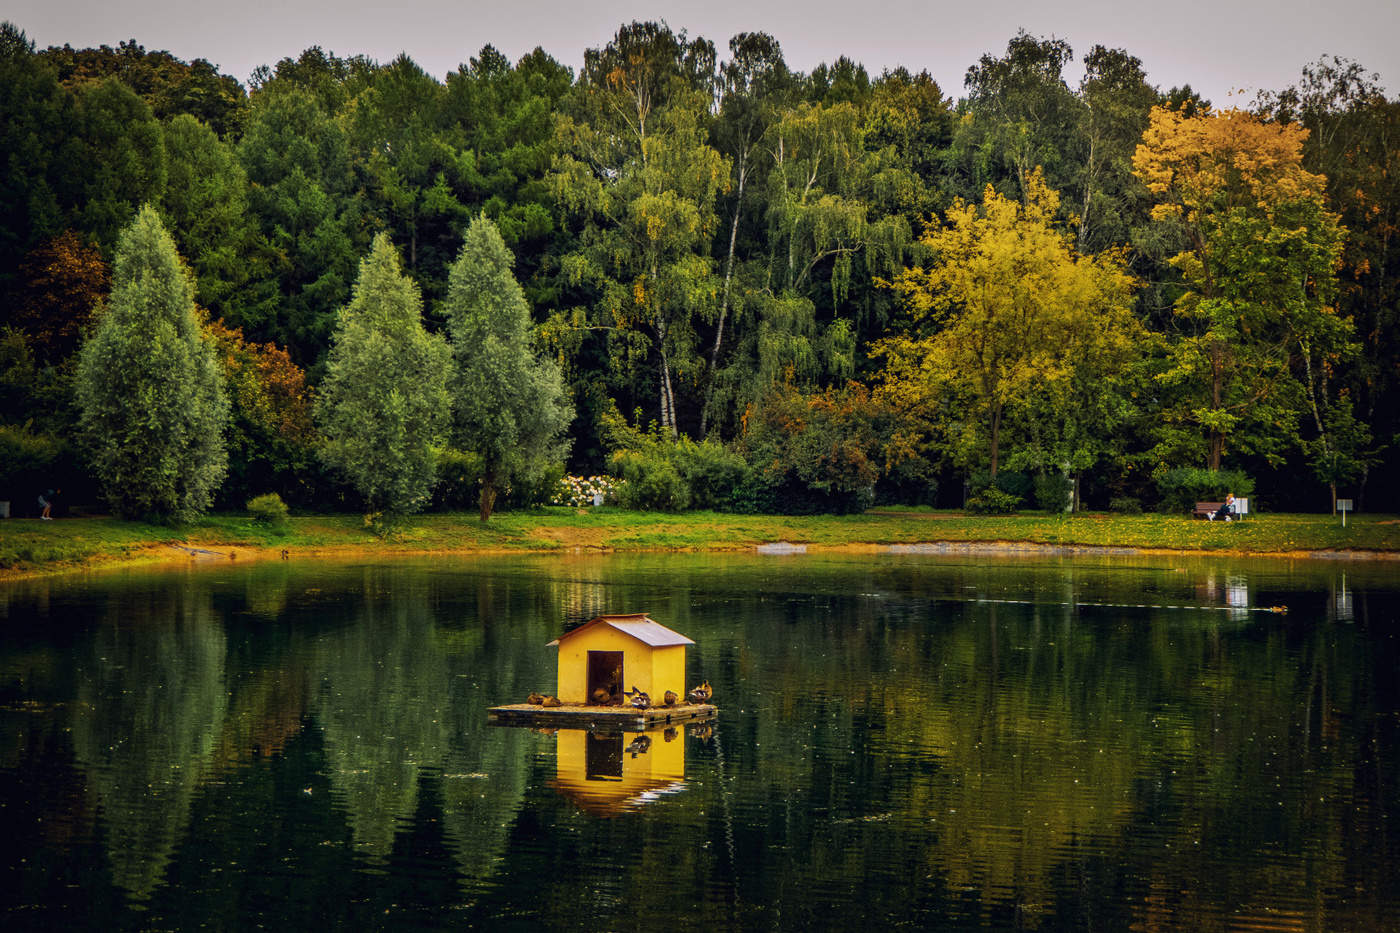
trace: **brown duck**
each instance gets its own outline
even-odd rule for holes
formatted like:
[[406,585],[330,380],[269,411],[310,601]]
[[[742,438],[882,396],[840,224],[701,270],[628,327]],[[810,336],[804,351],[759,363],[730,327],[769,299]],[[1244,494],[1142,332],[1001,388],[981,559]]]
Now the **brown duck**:
[[688,692],[687,698],[690,703],[699,704],[705,704],[709,702],[714,694],[711,686],[707,680]]

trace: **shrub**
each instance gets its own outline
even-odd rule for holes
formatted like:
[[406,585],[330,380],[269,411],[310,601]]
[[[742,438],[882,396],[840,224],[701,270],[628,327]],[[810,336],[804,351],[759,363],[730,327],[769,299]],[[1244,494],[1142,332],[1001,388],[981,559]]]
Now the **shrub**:
[[551,502],[565,475],[564,463],[557,461],[536,459],[528,464],[524,464],[503,493],[503,497],[497,503],[498,508],[507,510],[530,508]]
[[1174,468],[1159,474],[1156,481],[1160,498],[1158,510],[1170,514],[1191,511],[1195,503],[1201,501],[1223,501],[1227,493],[1233,492],[1237,497],[1248,498],[1253,495],[1254,481],[1242,471],[1234,470],[1213,471],[1197,468]]
[[268,493],[255,497],[247,502],[247,509],[254,521],[260,524],[268,526],[274,529],[281,529],[286,527],[289,516],[289,511],[287,506],[277,493]]
[[1007,514],[1015,512],[1021,500],[1020,497],[993,487],[988,487],[978,494],[968,499],[965,509],[972,514]]
[[755,472],[735,490],[735,508],[794,514],[858,512],[871,506],[885,456],[885,443],[892,429],[893,413],[861,384],[852,382],[841,388],[808,395],[790,386],[778,387],[759,405],[746,412],[741,447]]
[[1129,496],[1119,496],[1111,499],[1109,503],[1109,511],[1124,514],[1139,514],[1143,511],[1141,503],[1138,498]]
[[477,507],[479,496],[479,479],[483,462],[476,453],[452,448],[444,448],[438,452],[437,461],[438,480],[433,495],[433,505],[438,508],[455,511],[471,509]]
[[1034,493],[1034,481],[1030,475],[1012,470],[1001,470],[994,478],[984,469],[969,474],[968,485],[972,495],[979,496],[986,489],[993,488],[1013,496],[1022,501],[1030,499]]
[[1035,500],[1039,508],[1053,512],[1064,512],[1069,507],[1073,488],[1073,481],[1061,472],[1038,473],[1033,480]]
[[690,503],[689,488],[674,464],[662,456],[637,450],[619,450],[611,456],[611,467],[614,473],[621,476],[625,481],[618,490],[618,498],[621,505],[630,509],[674,512],[684,510]]
[[748,473],[747,465],[741,456],[717,442],[709,439],[699,442],[682,437],[674,445],[671,451],[671,460],[689,490],[690,507],[698,509],[717,509],[728,507],[736,489]]
[[44,484],[53,484],[52,474],[63,453],[64,443],[54,436],[35,432],[27,424],[23,426],[0,425],[0,499],[10,498],[19,499],[31,489],[43,488]]

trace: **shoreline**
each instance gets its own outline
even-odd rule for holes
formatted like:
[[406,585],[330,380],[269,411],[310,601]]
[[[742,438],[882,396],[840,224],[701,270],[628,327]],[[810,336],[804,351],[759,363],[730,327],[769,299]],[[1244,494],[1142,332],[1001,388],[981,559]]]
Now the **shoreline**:
[[758,544],[717,542],[704,546],[645,546],[563,545],[552,547],[407,547],[399,545],[333,544],[316,546],[235,544],[207,547],[154,542],[123,554],[96,554],[77,562],[57,562],[29,568],[0,568],[0,585],[10,581],[138,567],[167,567],[177,565],[208,567],[229,564],[298,559],[335,560],[419,558],[436,556],[463,557],[598,555],[661,553],[750,553],[772,557],[797,557],[822,554],[977,555],[1000,557],[1157,557],[1332,561],[1379,563],[1400,561],[1400,552],[1371,549],[1299,549],[1266,551],[1213,548],[1179,548],[1127,545],[1067,544],[1011,539],[990,540],[932,540],[903,543],[874,542],[814,543],[763,542]]

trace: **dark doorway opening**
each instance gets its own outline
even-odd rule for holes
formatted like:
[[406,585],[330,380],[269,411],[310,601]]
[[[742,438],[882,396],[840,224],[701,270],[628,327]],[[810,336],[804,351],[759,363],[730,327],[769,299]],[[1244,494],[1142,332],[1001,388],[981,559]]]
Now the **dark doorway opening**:
[[596,734],[591,732],[586,734],[585,755],[585,778],[591,781],[622,780],[623,747],[621,734]]
[[618,705],[622,702],[623,680],[623,651],[588,651],[587,691],[588,703],[592,705]]

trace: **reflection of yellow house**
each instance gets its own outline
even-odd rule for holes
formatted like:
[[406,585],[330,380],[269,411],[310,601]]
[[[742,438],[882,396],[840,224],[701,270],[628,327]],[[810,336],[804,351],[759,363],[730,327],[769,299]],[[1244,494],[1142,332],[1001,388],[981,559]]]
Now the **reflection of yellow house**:
[[659,795],[683,788],[685,764],[684,750],[685,736],[683,725],[648,732],[601,733],[577,729],[560,729],[557,734],[557,766],[555,787],[585,809],[605,815],[615,814],[638,806]]
[[594,702],[595,692],[604,691],[610,703],[622,702],[622,691],[639,690],[650,695],[654,704],[659,705],[666,690],[674,691],[682,699],[685,695],[685,646],[695,644],[692,640],[671,630],[642,614],[599,616],[569,631],[549,644],[558,647],[557,695],[564,704],[582,705]]

